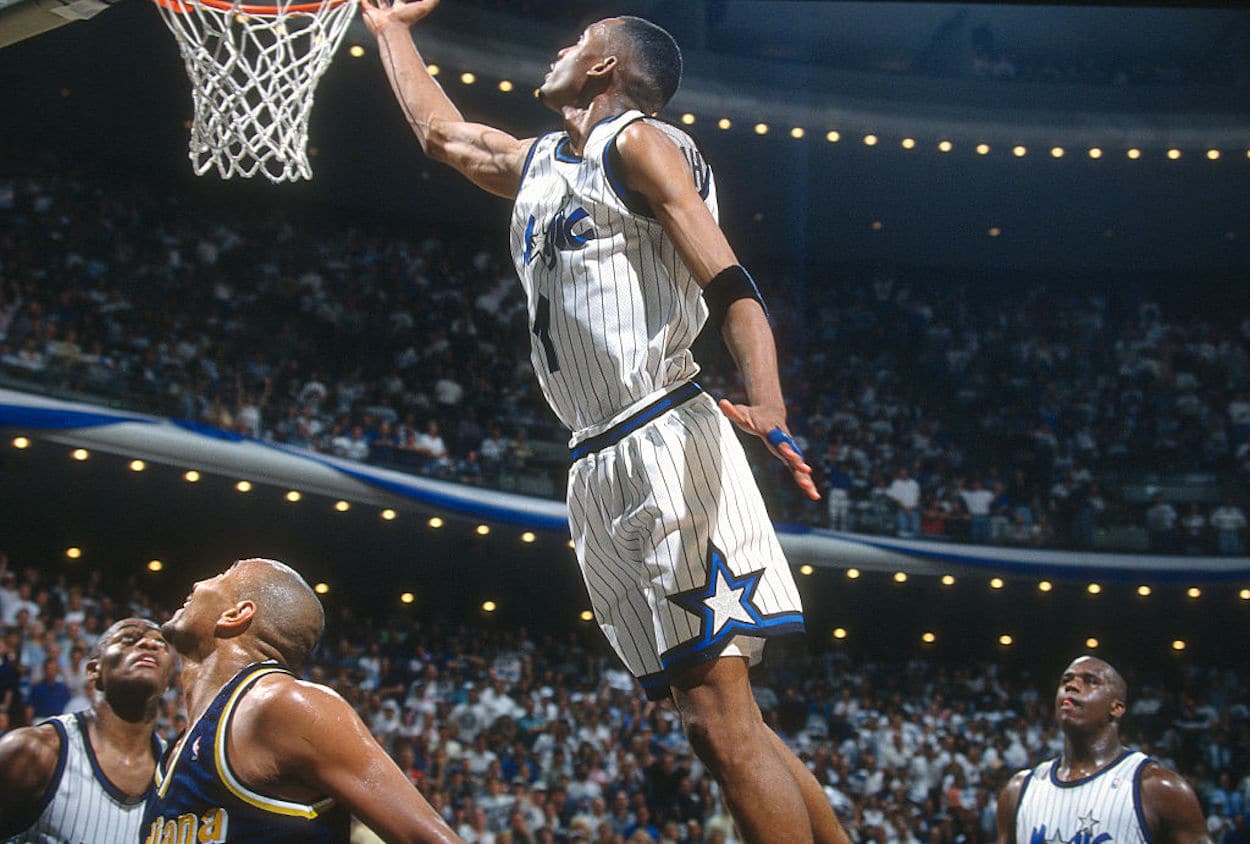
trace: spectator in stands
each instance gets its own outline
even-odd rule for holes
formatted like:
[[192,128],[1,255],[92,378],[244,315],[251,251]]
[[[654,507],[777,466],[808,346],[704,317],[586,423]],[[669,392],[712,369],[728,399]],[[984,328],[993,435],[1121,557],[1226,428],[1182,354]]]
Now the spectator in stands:
[[64,713],[72,695],[71,690],[61,678],[61,669],[56,659],[45,659],[43,663],[42,678],[32,685],[29,694],[29,701],[35,718],[40,719]]
[[1170,553],[1175,551],[1175,532],[1178,514],[1171,504],[1165,501],[1161,493],[1156,493],[1152,499],[1152,504],[1146,513],[1146,524],[1149,535],[1151,550],[1160,553]]
[[1191,502],[1188,506],[1184,515],[1180,521],[1180,530],[1182,541],[1183,552],[1188,555],[1195,556],[1204,553],[1207,539],[1207,518],[1202,514],[1198,502]]
[[985,488],[979,478],[973,478],[970,485],[961,487],[958,492],[970,517],[970,537],[972,542],[980,544],[988,543],[990,536],[990,524],[991,506],[995,496],[993,491]]
[[907,467],[899,465],[894,479],[886,490],[886,495],[894,502],[896,509],[897,535],[904,538],[915,538],[920,532],[920,500],[921,490],[917,481],[910,477]]
[[1218,552],[1222,555],[1236,555],[1242,553],[1243,545],[1242,537],[1246,529],[1247,521],[1245,514],[1235,503],[1231,496],[1225,496],[1222,504],[1211,513],[1210,524],[1216,535]]

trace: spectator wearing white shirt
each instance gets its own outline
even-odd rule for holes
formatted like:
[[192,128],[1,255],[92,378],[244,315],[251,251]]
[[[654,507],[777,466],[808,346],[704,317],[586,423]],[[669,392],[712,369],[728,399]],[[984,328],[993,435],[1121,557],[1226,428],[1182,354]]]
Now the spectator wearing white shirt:
[[974,478],[969,488],[960,488],[959,494],[970,516],[970,534],[973,542],[981,544],[987,543],[990,538],[990,519],[991,505],[995,496],[993,491],[985,488],[979,478]]
[[917,481],[909,476],[907,468],[900,466],[894,479],[886,489],[886,494],[897,506],[897,532],[900,537],[909,538],[917,536],[920,530],[920,487]]
[[1242,553],[1242,535],[1247,525],[1247,519],[1244,513],[1234,502],[1231,496],[1226,496],[1222,504],[1211,513],[1210,524],[1216,535],[1218,552],[1222,555],[1236,555]]

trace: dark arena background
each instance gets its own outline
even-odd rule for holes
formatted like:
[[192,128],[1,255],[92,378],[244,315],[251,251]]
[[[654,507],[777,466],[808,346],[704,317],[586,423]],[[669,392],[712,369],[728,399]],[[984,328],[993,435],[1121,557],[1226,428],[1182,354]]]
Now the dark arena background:
[[[465,116],[528,138],[558,125],[532,95],[558,49],[604,15],[641,14],[670,29],[685,51],[684,85],[662,115],[697,137],[716,175],[723,230],[768,299],[792,426],[825,498],[805,502],[762,446],[744,443],[803,597],[808,634],[774,643],[752,679],[766,718],[815,771],[856,843],[993,841],[995,794],[1012,772],[1057,752],[1051,699],[1061,669],[1082,652],[1107,658],[1130,683],[1125,739],[1181,771],[1195,787],[1216,844],[1246,843],[1250,798],[1250,556],[1250,13],[1236,6],[803,2],[448,0],[415,29],[418,45]],[[323,597],[330,624],[311,673],[343,694],[424,793],[469,841],[734,841],[736,834],[711,779],[690,753],[670,704],[648,705],[599,634],[570,544],[564,502],[567,438],[541,397],[528,364],[529,320],[506,244],[510,207],[423,156],[395,103],[366,27],[357,17],[316,91],[308,137],[312,179],[285,184],[194,175],[187,154],[193,97],[176,44],[152,2],[0,3],[0,575],[0,732],[31,722],[30,694],[51,655],[80,703],[82,671],[72,652],[121,612],[167,618],[195,581],[246,555],[278,558],[298,568]],[[696,343],[703,386],[716,397],[743,395],[732,361],[715,335]],[[169,737],[186,725],[171,693],[160,728]]]

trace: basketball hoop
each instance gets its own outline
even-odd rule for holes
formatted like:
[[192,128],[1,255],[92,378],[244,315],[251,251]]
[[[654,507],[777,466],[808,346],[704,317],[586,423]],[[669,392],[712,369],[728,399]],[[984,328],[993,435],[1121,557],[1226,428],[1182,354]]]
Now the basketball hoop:
[[177,42],[192,84],[194,111],[188,154],[198,176],[215,167],[223,180],[236,175],[249,179],[259,173],[276,183],[313,177],[307,154],[307,135],[315,88],[340,43],[356,10],[356,0],[321,0],[312,3],[279,0],[271,5],[224,0],[154,0]]

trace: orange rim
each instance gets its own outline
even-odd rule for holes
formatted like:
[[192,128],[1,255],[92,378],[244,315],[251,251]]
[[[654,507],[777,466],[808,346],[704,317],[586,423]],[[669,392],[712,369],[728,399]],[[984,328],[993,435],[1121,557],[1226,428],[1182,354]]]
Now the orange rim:
[[258,16],[276,16],[280,14],[297,13],[312,14],[342,5],[350,0],[327,0],[327,2],[318,2],[296,3],[281,7],[276,4],[235,3],[228,0],[152,0],[158,5],[179,14],[190,12],[193,5],[200,5],[224,12],[236,12],[242,14]]

